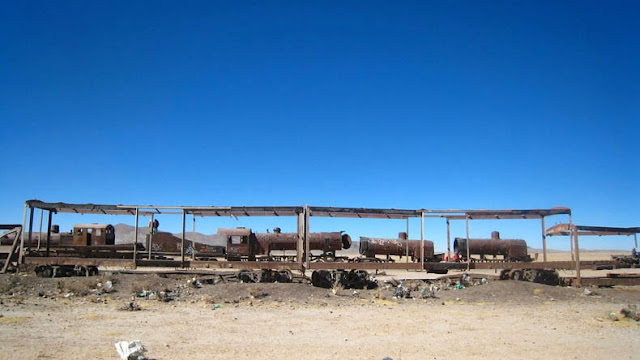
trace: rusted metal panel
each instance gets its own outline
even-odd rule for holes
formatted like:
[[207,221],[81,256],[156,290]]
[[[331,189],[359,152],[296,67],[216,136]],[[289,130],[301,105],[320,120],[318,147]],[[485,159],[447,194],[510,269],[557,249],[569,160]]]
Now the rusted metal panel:
[[67,257],[30,257],[26,256],[24,260],[26,264],[41,265],[68,265],[91,266],[129,267],[133,266],[132,260],[122,259],[98,258],[89,258]]
[[[471,262],[470,266],[474,269],[570,269],[568,270],[575,269],[576,261],[551,261],[547,262]],[[612,265],[613,261],[581,261],[580,265],[582,269],[595,269],[602,266],[608,265]]]
[[421,216],[421,212],[417,210],[395,209],[356,208],[336,207],[331,207],[309,206],[308,208],[311,216],[338,217],[367,218],[398,219],[405,219],[411,217],[417,217]]
[[256,261],[195,261],[187,263],[186,267],[202,269],[257,269],[270,270],[268,269],[277,270],[302,270],[299,264],[292,262],[278,262]]
[[547,229],[545,233],[548,236],[567,236],[571,235],[571,229],[577,230],[579,236],[595,236],[618,235],[630,236],[640,232],[640,227],[632,227],[626,228],[597,226],[575,225],[571,226],[571,224],[565,223],[555,225]]

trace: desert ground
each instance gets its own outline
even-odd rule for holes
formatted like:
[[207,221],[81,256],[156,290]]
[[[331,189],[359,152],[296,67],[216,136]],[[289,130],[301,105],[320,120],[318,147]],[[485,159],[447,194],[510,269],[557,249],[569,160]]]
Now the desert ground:
[[[420,278],[421,273],[401,271],[377,274],[380,287],[369,290],[316,288],[304,281],[289,284],[269,283],[252,284],[219,282],[215,276],[178,274],[125,274],[104,270],[100,275],[91,277],[39,278],[30,273],[0,274],[0,334],[5,340],[0,347],[2,359],[119,359],[114,344],[119,341],[140,340],[148,350],[147,357],[153,359],[452,359],[460,358],[558,359],[638,359],[640,340],[640,323],[620,314],[621,309],[632,309],[640,304],[640,287],[588,288],[559,287],[523,282],[494,280],[487,274],[487,280],[460,289],[444,286],[444,280],[431,280],[436,286],[432,297],[422,298],[421,292],[428,284],[420,280],[409,281],[413,291],[409,298],[393,298],[394,286],[400,278]],[[454,283],[460,272],[449,275]]]

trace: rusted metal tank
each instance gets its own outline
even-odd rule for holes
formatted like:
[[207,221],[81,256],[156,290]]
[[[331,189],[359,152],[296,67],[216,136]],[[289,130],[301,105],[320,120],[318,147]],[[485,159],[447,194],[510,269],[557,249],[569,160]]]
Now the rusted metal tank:
[[[384,255],[389,256],[393,255],[398,256],[406,256],[406,246],[407,242],[406,237],[406,233],[401,232],[397,239],[372,238],[364,237],[360,237],[359,254],[369,257],[373,257],[376,255]],[[421,240],[408,240],[409,252],[409,256],[415,260],[420,258],[421,254],[420,248],[421,244]],[[424,240],[424,253],[425,259],[430,259],[434,258],[434,242],[429,240]]]
[[[469,239],[470,243],[469,252],[470,255],[480,255],[481,257],[490,256],[502,256],[507,260],[515,260],[524,261],[529,259],[526,240],[516,239],[500,239],[500,233],[493,230],[491,239],[483,239],[477,238]],[[454,238],[454,252],[459,253],[462,257],[466,257],[467,251],[467,238]]]
[[[298,242],[298,233],[282,233],[279,228],[275,228],[273,233],[254,233],[249,229],[219,229],[217,234],[223,234],[227,236],[227,253],[231,255],[246,256],[265,255],[269,255],[271,251],[278,250],[296,250]],[[344,249],[350,248],[352,242],[350,236],[341,232],[319,232],[319,233],[309,233],[309,244],[310,250],[321,250],[325,252],[333,252]]]
[[[298,233],[288,233],[274,232],[272,233],[256,233],[255,236],[259,245],[260,253],[265,255],[274,250],[296,250],[298,241]],[[309,233],[309,244],[310,250],[321,250],[325,252],[333,252],[351,247],[351,239],[349,235],[338,232],[319,232],[319,233]]]

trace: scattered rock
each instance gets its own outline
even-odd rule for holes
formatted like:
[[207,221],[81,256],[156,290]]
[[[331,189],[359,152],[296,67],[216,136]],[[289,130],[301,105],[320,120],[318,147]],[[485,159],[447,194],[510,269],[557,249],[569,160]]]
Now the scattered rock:
[[543,289],[539,288],[535,288],[533,291],[534,294],[536,295],[540,295],[544,293],[545,291]]

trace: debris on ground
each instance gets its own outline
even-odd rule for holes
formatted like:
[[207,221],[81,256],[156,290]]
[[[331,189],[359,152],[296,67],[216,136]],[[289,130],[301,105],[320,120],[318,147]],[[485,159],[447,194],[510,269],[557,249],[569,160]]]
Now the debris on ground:
[[144,354],[147,350],[142,344],[140,340],[135,340],[131,342],[125,341],[121,341],[114,344],[118,353],[123,360],[145,360],[146,358]]
[[635,323],[640,324],[640,313],[638,310],[638,306],[634,304],[631,304],[626,307],[620,310],[619,315],[614,312],[609,312],[608,315],[609,319],[613,321],[619,321],[624,320],[631,321]]
[[119,309],[119,310],[126,311],[140,311],[141,309],[141,307],[137,304],[135,302],[135,297],[132,296],[131,300],[126,304]]

